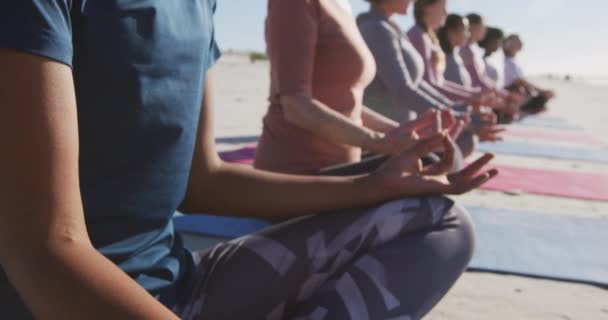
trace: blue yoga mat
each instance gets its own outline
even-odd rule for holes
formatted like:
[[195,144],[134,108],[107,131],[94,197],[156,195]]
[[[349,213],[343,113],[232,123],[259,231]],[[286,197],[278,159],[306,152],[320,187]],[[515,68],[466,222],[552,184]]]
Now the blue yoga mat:
[[554,145],[530,144],[532,143],[518,142],[503,141],[494,143],[480,143],[478,150],[484,152],[488,152],[500,154],[508,154],[521,156],[549,158],[555,159],[568,160],[583,161],[601,163],[608,163],[608,149],[594,149],[588,148],[566,147]]
[[485,271],[591,284],[608,287],[608,251],[605,247],[608,243],[608,220],[551,215],[539,213],[519,212],[503,209],[474,208],[468,208],[476,225],[476,251],[470,269],[474,271]]
[[173,220],[175,228],[180,232],[199,234],[215,237],[236,238],[247,234],[255,232],[270,226],[268,222],[262,220],[225,217],[198,214],[196,215],[182,215],[176,216]]
[[577,131],[581,131],[584,129],[576,125],[565,122],[557,122],[549,121],[534,119],[527,119],[522,121],[516,122],[509,125],[532,127],[541,127],[546,128],[566,130]]
[[[477,238],[475,255],[470,267],[471,271],[479,271],[510,274],[573,282],[586,283],[602,286],[608,286],[608,254],[606,248],[608,241],[608,220],[559,216],[537,213],[512,211],[505,209],[494,209],[470,207],[468,209],[472,216],[476,227]],[[186,243],[192,250],[200,250],[208,248],[220,242],[258,231],[270,226],[266,221],[252,219],[228,218],[202,215],[178,216],[174,220],[177,231],[185,233]]]
[[514,123],[513,125],[533,126],[538,127],[552,128],[556,129],[575,130],[583,130],[582,128],[576,125],[570,123],[560,118],[554,117],[550,117],[546,116],[544,117],[528,117],[520,121]]

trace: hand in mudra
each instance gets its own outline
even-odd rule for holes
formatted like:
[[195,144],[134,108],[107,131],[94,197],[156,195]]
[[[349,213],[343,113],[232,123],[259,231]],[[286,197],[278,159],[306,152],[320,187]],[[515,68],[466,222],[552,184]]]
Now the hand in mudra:
[[[452,167],[455,155],[455,146],[453,141],[446,132],[420,140],[410,149],[388,160],[378,170],[367,177],[381,192],[389,192],[390,197],[405,197],[432,194],[463,194],[479,187],[497,175],[499,170],[493,169],[482,172],[482,170],[493,158],[493,154],[486,154],[462,170],[451,174],[447,173]],[[440,162],[424,167],[420,159],[440,146],[444,149],[444,155]]]
[[[447,130],[450,136],[455,139],[462,131],[465,124],[461,121],[457,121],[449,110],[430,110],[422,115],[421,117],[415,120],[403,123],[399,127],[388,133],[382,138],[379,144],[381,146],[379,151],[384,154],[391,155],[397,155],[406,150],[410,149],[420,141]],[[438,149],[433,151],[442,150],[440,145]]]

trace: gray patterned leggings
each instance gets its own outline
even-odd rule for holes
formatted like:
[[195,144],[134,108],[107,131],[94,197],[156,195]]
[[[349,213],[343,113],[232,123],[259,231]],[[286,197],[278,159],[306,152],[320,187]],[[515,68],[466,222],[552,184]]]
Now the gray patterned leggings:
[[376,207],[338,212],[293,219],[260,232],[220,244],[209,250],[198,253],[199,263],[193,280],[194,286],[189,298],[177,310],[182,319],[205,319],[222,320],[235,319],[270,320],[293,319],[334,320],[399,320],[420,319],[436,305],[464,271],[472,255],[474,240],[472,226],[466,212],[446,197],[426,197],[392,201]]

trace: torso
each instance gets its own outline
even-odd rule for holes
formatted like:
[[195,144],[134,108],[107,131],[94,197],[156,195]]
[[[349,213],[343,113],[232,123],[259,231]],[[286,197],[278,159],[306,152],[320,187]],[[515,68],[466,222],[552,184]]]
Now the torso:
[[460,56],[456,51],[454,53],[446,55],[446,70],[444,75],[446,80],[456,83],[468,88],[472,88],[472,81],[470,76]]
[[[424,67],[425,78],[426,80],[433,79],[436,81],[441,82],[446,68],[445,56],[438,42],[433,40],[430,35],[419,26],[415,25],[408,31],[407,36],[422,57],[425,67],[428,62],[430,64],[430,68]],[[433,74],[425,74],[430,71]]]
[[[319,7],[318,24],[318,31],[312,82],[312,90],[313,98],[344,115],[357,124],[363,124],[361,119],[363,92],[375,75],[375,63],[371,53],[364,42],[350,13],[333,0],[315,0]],[[264,129],[256,156],[256,167],[273,171],[295,173],[314,173],[324,167],[342,163],[356,162],[360,160],[361,150],[355,147],[335,144],[316,134],[296,127],[285,120],[280,102],[277,79],[271,78],[270,108],[264,120]],[[268,41],[269,53],[272,46],[281,46],[281,44]]]
[[[80,186],[88,232],[94,246],[155,296],[178,282],[180,273],[187,266],[184,249],[175,234],[171,219],[184,197],[189,175],[196,135],[206,71],[215,56],[212,44],[214,0],[177,1],[155,0],[126,1],[89,0],[76,2],[83,7],[74,6],[72,15],[73,45],[73,72],[77,97],[80,147]],[[4,296],[1,282],[0,296]]]

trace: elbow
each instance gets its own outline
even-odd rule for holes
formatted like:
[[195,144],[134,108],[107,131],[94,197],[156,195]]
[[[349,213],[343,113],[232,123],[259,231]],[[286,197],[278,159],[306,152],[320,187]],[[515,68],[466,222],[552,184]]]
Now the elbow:
[[218,194],[217,187],[219,183],[216,179],[216,176],[220,175],[224,164],[222,160],[218,160],[217,166],[210,170],[205,170],[204,172],[193,170],[192,171],[185,195],[177,209],[180,213],[189,214],[204,212],[209,209],[210,205],[221,193]]
[[47,261],[53,257],[59,257],[69,255],[74,252],[81,252],[84,250],[95,250],[86,231],[79,228],[64,227],[54,231],[44,232],[24,232],[19,238],[19,245],[14,245],[9,248],[3,247],[0,256],[0,265],[7,270],[15,270],[28,267],[33,263]]

